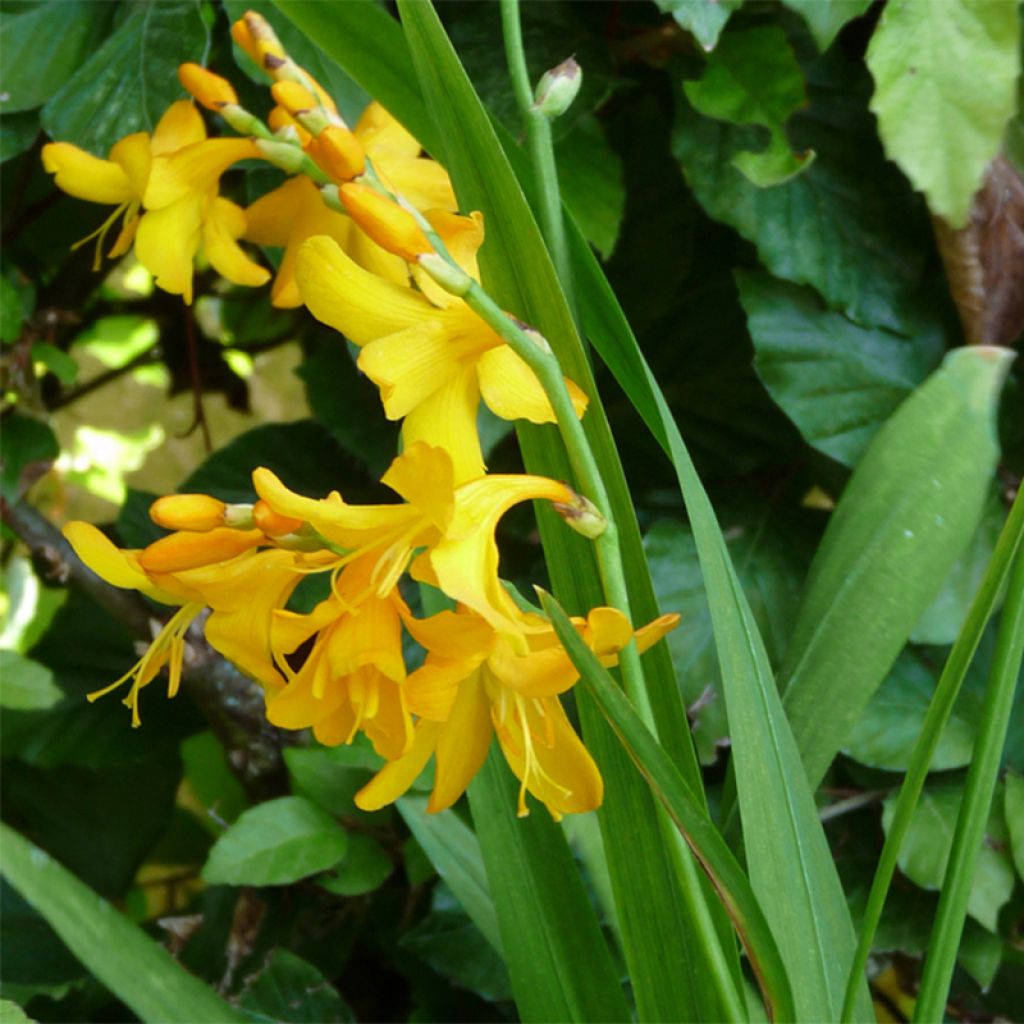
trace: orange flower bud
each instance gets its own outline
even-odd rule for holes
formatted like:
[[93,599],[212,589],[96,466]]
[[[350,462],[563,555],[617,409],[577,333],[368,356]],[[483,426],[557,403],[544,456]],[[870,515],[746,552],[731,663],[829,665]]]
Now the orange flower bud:
[[296,82],[292,81],[279,81],[272,84],[271,91],[274,100],[292,116],[296,116],[300,113],[311,110],[319,105],[318,99],[308,90]]
[[433,247],[411,213],[404,209],[395,201],[386,197],[367,185],[351,182],[340,187],[339,193],[348,213],[356,223],[370,238],[387,251],[400,256],[407,261],[414,262],[419,255],[434,251]]
[[262,69],[272,72],[287,61],[284,49],[269,23],[257,12],[249,11],[241,19],[232,26],[232,35],[235,41]]
[[254,63],[260,64],[260,56],[255,42],[244,17],[234,22],[231,27],[231,35],[236,45],[246,53]]
[[325,171],[338,181],[348,181],[362,173],[365,168],[365,155],[362,145],[353,133],[347,128],[331,125],[324,130],[310,147],[310,154]]
[[293,533],[304,525],[302,520],[282,515],[274,511],[268,503],[261,499],[254,504],[253,511],[253,520],[256,526],[268,536],[275,537]]
[[198,494],[180,494],[161,497],[150,506],[150,516],[155,523],[169,530],[185,530],[201,532],[212,530],[224,526],[225,503],[208,495]]
[[275,133],[279,133],[282,128],[289,127],[294,128],[297,133],[301,145],[304,149],[312,138],[311,134],[296,121],[288,111],[279,106],[275,106],[270,112],[267,118],[267,124]]
[[265,542],[266,538],[261,530],[240,531],[228,528],[218,528],[205,533],[179,532],[160,539],[141,551],[138,558],[145,571],[158,574],[178,572],[227,561]]
[[195,63],[184,63],[178,67],[178,77],[183,87],[205,108],[216,112],[226,105],[238,103],[238,98],[232,86],[227,80]]

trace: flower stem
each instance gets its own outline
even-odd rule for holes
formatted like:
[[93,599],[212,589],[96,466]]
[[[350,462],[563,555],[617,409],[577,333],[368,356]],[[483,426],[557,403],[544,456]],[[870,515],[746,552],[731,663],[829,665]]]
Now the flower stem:
[[501,12],[506,55],[516,101],[525,126],[530,157],[539,194],[539,215],[542,231],[558,276],[571,309],[574,305],[571,264],[566,237],[562,204],[549,117],[536,108],[522,41],[519,0],[501,0]]

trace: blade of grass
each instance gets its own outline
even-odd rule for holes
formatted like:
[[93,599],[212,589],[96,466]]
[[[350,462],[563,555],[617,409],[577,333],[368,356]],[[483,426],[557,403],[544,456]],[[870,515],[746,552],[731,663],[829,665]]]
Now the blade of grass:
[[927,952],[921,986],[914,1014],[914,1022],[940,1022],[944,1019],[946,1002],[965,920],[967,906],[977,858],[991,806],[1014,699],[1024,657],[1024,550],[1019,549],[1015,555],[977,735],[953,842]]
[[143,1020],[178,1022],[185,1024],[222,1024],[246,1019],[203,982],[188,972],[165,949],[46,853],[9,827],[0,823],[0,869],[12,886],[40,913],[84,966]]
[[745,874],[704,809],[684,781],[681,774],[592,651],[587,646],[551,594],[541,593],[542,605],[549,616],[562,643],[580,673],[582,685],[589,690],[634,763],[664,806],[716,889],[727,910],[757,978],[773,1021],[793,1020],[795,1011],[789,977],[768,923]]
[[842,1017],[843,1022],[852,1021],[854,1000],[866,966],[902,845],[924,786],[932,759],[949,718],[968,668],[992,613],[1016,552],[1021,551],[1024,538],[1024,490],[1016,498],[962,627],[948,657],[931,702],[899,793],[867,902],[845,996]]

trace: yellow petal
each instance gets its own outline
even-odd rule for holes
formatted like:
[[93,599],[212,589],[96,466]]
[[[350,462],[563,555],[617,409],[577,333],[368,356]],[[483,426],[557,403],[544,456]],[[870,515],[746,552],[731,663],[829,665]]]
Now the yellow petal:
[[[553,422],[555,418],[547,396],[532,370],[509,346],[503,344],[484,353],[477,364],[483,399],[495,414],[506,420],[525,419],[535,423]],[[565,378],[577,415],[582,416],[588,404],[588,398],[576,384]]]
[[193,260],[201,239],[202,209],[204,198],[196,194],[158,211],[150,211],[142,216],[137,230],[135,254],[141,263],[155,276],[158,287],[172,294],[181,294],[186,303],[191,303],[192,291]]
[[247,531],[222,527],[204,532],[177,532],[161,538],[145,548],[139,555],[140,565],[148,572],[163,574],[180,572],[230,560],[266,541],[262,531],[256,530]]
[[206,131],[202,116],[190,100],[180,100],[171,105],[158,122],[152,138],[152,152],[154,156],[169,154],[206,139]]
[[212,190],[221,176],[232,164],[245,159],[260,157],[259,152],[250,140],[237,138],[218,138],[195,143],[170,154],[156,157],[153,162],[143,204],[150,210],[161,210],[187,196],[199,193],[204,194]]
[[436,315],[437,311],[425,298],[412,290],[381,279],[365,271],[346,255],[332,238],[314,237],[304,243],[299,252],[297,274],[303,300],[315,317],[344,334],[357,345],[364,345],[370,341],[398,331]]
[[666,613],[636,631],[635,637],[639,651],[644,652],[678,625],[680,621],[679,613]]
[[419,717],[434,721],[445,721],[451,715],[459,687],[478,667],[482,658],[448,661],[437,658],[430,658],[407,679],[404,687],[406,700],[410,710]]
[[71,521],[64,526],[62,532],[80,559],[102,579],[114,586],[127,589],[141,589],[149,584],[149,579],[139,567],[135,556],[119,549],[99,530],[91,524],[79,521]]
[[421,443],[428,443],[446,451],[453,466],[455,484],[460,484],[484,475],[485,467],[476,424],[479,399],[475,369],[469,364],[458,375],[408,413],[403,423],[402,433],[403,443],[408,447]]
[[45,170],[55,175],[55,183],[61,190],[77,198],[103,204],[120,204],[130,201],[134,196],[130,178],[119,164],[98,158],[71,144],[58,142],[45,145],[42,150],[42,159]]
[[444,530],[450,521],[453,509],[454,478],[451,460],[443,449],[422,443],[410,446],[394,460],[380,480],[420,511],[440,530]]
[[553,696],[571,688],[579,678],[578,672],[565,651],[559,647],[522,654],[515,651],[508,642],[497,644],[495,651],[488,660],[488,669],[500,682],[522,696],[530,698],[541,698]]
[[110,159],[123,169],[129,180],[134,199],[142,201],[148,183],[152,162],[152,150],[149,136],[144,131],[127,136],[116,143],[110,151]]
[[372,101],[364,109],[356,125],[355,134],[365,148],[376,157],[383,152],[390,152],[396,155],[412,158],[418,157],[422,150],[420,143],[377,101]]
[[252,287],[263,286],[270,278],[270,272],[248,257],[235,240],[245,232],[245,215],[240,207],[221,197],[213,199],[203,225],[204,251],[209,262],[221,276],[236,284]]
[[340,618],[328,641],[327,652],[333,678],[348,675],[360,668],[371,666],[396,683],[405,679],[405,665],[402,651],[400,619],[392,602],[371,596]]
[[403,619],[405,626],[413,639],[429,652],[445,660],[468,659],[480,653],[487,654],[494,644],[495,634],[491,626],[479,616],[465,612],[443,611],[425,619],[416,619],[409,615]]
[[[314,726],[333,715],[340,709],[345,708],[349,721],[345,736],[351,731],[352,712],[348,705],[348,695],[343,685],[326,687],[321,697],[314,696],[314,691],[317,674],[326,671],[324,660],[312,653],[299,674],[284,687],[275,691],[267,700],[266,711],[267,720],[273,725],[288,729],[301,729]],[[344,728],[344,723],[334,723],[335,727]],[[333,744],[344,741],[344,736]]]
[[490,706],[479,673],[475,673],[460,684],[450,716],[441,729],[436,749],[435,784],[428,803],[428,812],[438,812],[449,807],[457,801],[486,759],[493,732],[490,715]]
[[374,159],[380,175],[396,193],[400,194],[418,210],[422,212],[436,209],[454,211],[458,209],[457,199],[447,172],[435,161],[425,158],[397,158],[390,152],[381,153]]
[[416,725],[412,744],[402,757],[387,764],[355,797],[356,806],[365,811],[373,811],[391,803],[405,793],[423,770],[435,748],[441,724],[420,719]]
[[[361,267],[370,273],[401,287],[408,287],[410,282],[410,264],[400,257],[385,250],[361,230],[357,229],[348,217],[343,218],[351,227],[347,239],[338,238],[346,253]],[[427,295],[433,301],[434,295]]]
[[[475,212],[469,216],[462,216],[439,209],[430,209],[426,216],[444,243],[449,253],[463,270],[475,279],[479,280],[477,253],[484,239],[483,213]],[[439,309],[463,305],[462,300],[446,291],[416,264],[410,266],[418,287]]]
[[404,696],[404,687],[382,677],[378,683],[379,691],[379,705],[376,713],[372,718],[365,721],[363,727],[374,748],[379,755],[390,761],[397,760],[409,750],[413,740],[413,727],[411,717],[405,705]]
[[395,333],[371,341],[362,348],[357,365],[380,389],[386,415],[393,420],[401,419],[463,371],[460,359],[466,354],[466,346],[451,338],[443,322],[437,319],[426,319]]
[[596,654],[603,655],[614,653],[626,646],[633,637],[633,630],[626,616],[615,608],[599,607],[591,610],[587,617],[587,627],[584,633],[587,643]]

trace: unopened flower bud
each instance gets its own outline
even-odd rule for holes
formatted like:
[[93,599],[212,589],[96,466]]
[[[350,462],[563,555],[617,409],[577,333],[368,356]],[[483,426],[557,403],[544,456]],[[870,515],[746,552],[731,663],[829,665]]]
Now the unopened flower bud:
[[230,103],[218,108],[217,112],[230,127],[243,136],[249,136],[263,134],[263,125],[259,118],[239,105]]
[[266,538],[260,530],[244,531],[227,528],[221,528],[202,533],[186,532],[174,533],[153,543],[139,553],[139,564],[149,573],[173,573],[227,561],[265,542]]
[[182,63],[178,69],[179,80],[184,88],[201,105],[210,111],[219,112],[225,105],[238,103],[237,95],[230,82],[196,63]]
[[591,501],[582,495],[575,494],[572,500],[566,503],[558,502],[552,502],[555,509],[567,524],[576,532],[590,539],[594,539],[602,535],[607,527],[607,521],[603,515]]
[[403,208],[396,202],[367,185],[353,182],[341,186],[339,193],[348,213],[360,228],[375,242],[388,252],[398,255],[409,262],[415,262],[420,255],[433,251],[433,247],[411,213]]
[[201,494],[178,494],[161,497],[150,506],[150,517],[158,525],[171,530],[185,530],[203,532],[224,526],[224,516],[227,507],[224,502],[210,496]]
[[290,114],[295,117],[302,113],[310,111],[319,105],[316,97],[302,85],[293,81],[278,81],[272,85],[271,92],[275,101]]
[[304,525],[302,520],[282,515],[274,511],[268,503],[261,499],[253,507],[252,519],[256,527],[263,531],[267,536],[274,537],[282,536],[296,532]]
[[255,144],[261,155],[269,162],[290,174],[299,173],[304,167],[307,157],[301,148],[284,142],[256,139]]
[[571,57],[543,74],[536,89],[533,107],[552,121],[566,112],[576,98],[582,83],[582,70],[577,62]]
[[336,180],[346,182],[363,173],[365,166],[365,154],[361,143],[348,128],[336,125],[328,125],[317,136],[315,142],[310,145],[310,153],[323,170]]
[[275,67],[286,61],[286,55],[282,44],[265,18],[253,11],[249,11],[239,20],[232,25],[232,36],[235,41],[259,67],[272,72]]
[[267,123],[276,136],[289,144],[297,140],[299,145],[304,148],[310,141],[313,136],[304,128],[283,108],[276,105],[270,112],[267,118]]
[[429,276],[433,280],[449,293],[458,296],[463,296],[469,291],[473,283],[472,277],[456,265],[451,263],[436,252],[429,252],[419,256],[417,260],[418,264]]

